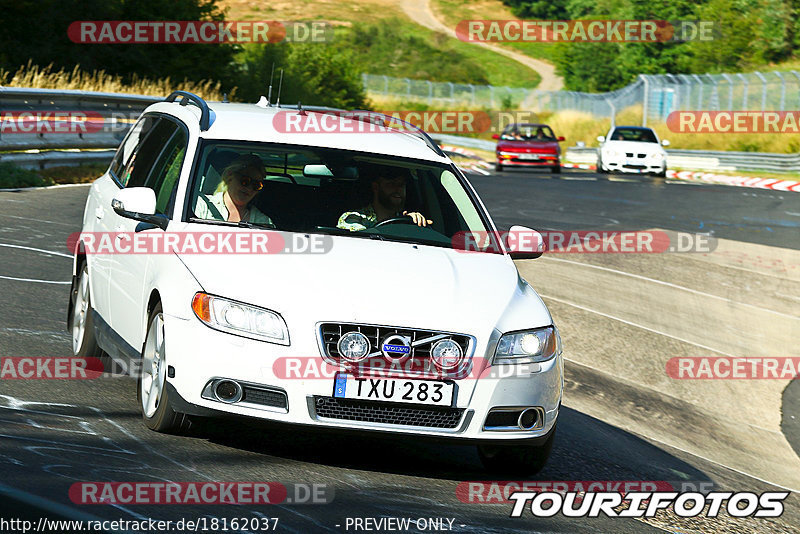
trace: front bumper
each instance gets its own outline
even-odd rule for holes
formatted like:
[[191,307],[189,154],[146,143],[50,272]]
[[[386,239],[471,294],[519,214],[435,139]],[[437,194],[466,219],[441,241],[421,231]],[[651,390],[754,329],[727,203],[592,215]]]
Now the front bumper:
[[603,156],[601,160],[604,168],[609,171],[628,173],[663,173],[665,169],[666,163],[664,159],[658,160],[650,158],[639,158],[632,161],[624,157],[613,157]]
[[[358,430],[471,440],[508,440],[537,438],[546,435],[556,422],[563,389],[563,360],[561,354],[542,364],[534,364],[523,373],[508,366],[494,366],[492,375],[471,376],[456,381],[456,393],[453,406],[447,408],[452,426],[444,428],[418,424],[414,421],[431,421],[426,413],[419,419],[405,418],[401,424],[377,422],[369,417],[359,420],[330,417],[330,403],[338,400],[333,397],[335,368],[322,360],[314,334],[304,339],[294,336],[292,346],[287,347],[252,340],[210,329],[194,318],[187,320],[166,315],[165,319],[167,364],[174,369],[174,377],[168,379],[168,386],[178,394],[179,404],[174,409],[191,414],[203,415],[207,414],[244,416],[265,420],[337,429]],[[285,392],[286,405],[257,405],[245,402],[229,404],[203,395],[210,381],[221,378],[230,379],[247,384],[252,388],[274,392]],[[484,424],[491,408],[534,407],[541,409],[541,424],[530,430],[486,430]],[[420,410],[420,405],[380,403],[372,401],[359,401],[385,412],[395,410]],[[488,340],[478,340],[473,358],[474,363],[483,360],[487,352]],[[295,368],[300,372],[286,374],[285,361],[301,361]],[[321,414],[322,401],[328,411]]]
[[[545,167],[556,167],[560,166],[560,157],[551,153],[545,154],[513,153],[504,152],[502,153],[496,153],[496,160],[497,164],[505,166]],[[537,158],[535,159],[527,159],[529,158]]]

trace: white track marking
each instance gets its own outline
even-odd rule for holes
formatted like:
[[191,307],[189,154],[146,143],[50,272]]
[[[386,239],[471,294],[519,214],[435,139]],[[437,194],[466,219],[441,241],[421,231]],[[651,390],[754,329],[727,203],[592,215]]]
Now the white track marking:
[[5,217],[24,220],[29,221],[41,222],[49,224],[54,224],[66,226],[75,227],[75,224],[71,223],[67,223],[56,221],[52,221],[19,216],[4,214],[0,213],[0,217]]
[[58,256],[72,259],[74,257],[69,254],[58,252],[26,246],[9,244],[4,243],[0,243],[0,247],[14,248],[19,249],[28,250],[42,253],[50,255]]
[[614,316],[595,310],[555,297],[549,296],[539,293],[541,297],[555,301],[564,304],[617,321],[661,335],[683,342],[693,345],[699,348],[734,358],[742,358],[742,356],[734,355],[721,350],[717,349],[698,343],[655,329],[645,326]]
[[619,270],[587,263],[549,257],[545,257],[546,260],[561,262],[600,270],[634,278],[688,292],[698,295],[740,305],[761,311],[794,319],[798,318],[794,315],[791,315],[780,312],[733,300],[720,296],[707,293],[671,283]]
[[44,280],[21,278],[11,277],[0,275],[0,279],[4,279],[8,280],[38,283],[52,284],[63,285],[68,285],[72,283],[69,281],[56,281]]

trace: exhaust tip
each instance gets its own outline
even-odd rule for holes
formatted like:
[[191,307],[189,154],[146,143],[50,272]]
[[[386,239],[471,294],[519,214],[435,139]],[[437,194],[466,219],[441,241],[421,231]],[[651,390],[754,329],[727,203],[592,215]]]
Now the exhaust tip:
[[539,418],[539,414],[537,410],[533,408],[529,408],[522,411],[519,416],[518,421],[518,425],[520,429],[525,430],[532,430],[537,425]]
[[238,402],[242,399],[243,393],[242,387],[236,381],[224,379],[216,383],[213,389],[215,396],[219,401],[232,404]]

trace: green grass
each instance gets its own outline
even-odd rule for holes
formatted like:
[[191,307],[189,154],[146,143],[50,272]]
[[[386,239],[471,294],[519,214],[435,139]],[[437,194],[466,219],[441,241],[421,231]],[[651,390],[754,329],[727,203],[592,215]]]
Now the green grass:
[[[475,2],[462,0],[432,0],[432,6],[437,16],[448,25],[455,28],[458,23],[463,20],[511,20],[518,19],[509,9],[498,0],[480,1]],[[548,43],[534,42],[508,42],[506,43],[495,43],[501,46],[511,48],[530,57],[547,60],[552,59],[553,51],[553,45]]]
[[90,183],[102,175],[107,168],[108,164],[89,164],[74,166],[53,167],[42,170],[31,170],[19,167],[10,163],[0,163],[0,189],[35,187],[47,186],[59,184]]
[[48,179],[33,171],[19,167],[10,163],[0,163],[0,189],[24,187],[34,187],[52,185],[53,181]]
[[366,73],[424,80],[470,84],[522,87],[534,87],[541,80],[537,73],[521,66],[515,61],[501,56],[496,53],[439,33],[432,31],[401,18],[391,18],[368,23],[354,23],[351,28],[338,27],[333,45],[353,54],[356,63],[361,71]]

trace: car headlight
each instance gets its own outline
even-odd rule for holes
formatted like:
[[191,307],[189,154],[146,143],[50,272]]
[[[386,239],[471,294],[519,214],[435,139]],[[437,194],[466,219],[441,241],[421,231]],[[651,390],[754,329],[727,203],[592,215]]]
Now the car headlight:
[[495,353],[493,364],[527,364],[547,361],[556,355],[558,345],[557,336],[554,326],[544,328],[504,334],[499,341]]
[[660,152],[657,152],[650,155],[651,158],[656,160],[660,160],[664,157],[663,156]]
[[196,316],[209,327],[225,332],[243,336],[258,340],[285,345],[290,345],[288,330],[284,319],[276,312],[227,299],[199,292],[193,297],[192,308]]
[[615,150],[611,149],[607,149],[605,150],[604,151],[604,155],[608,157],[615,157],[617,156],[617,152]]

